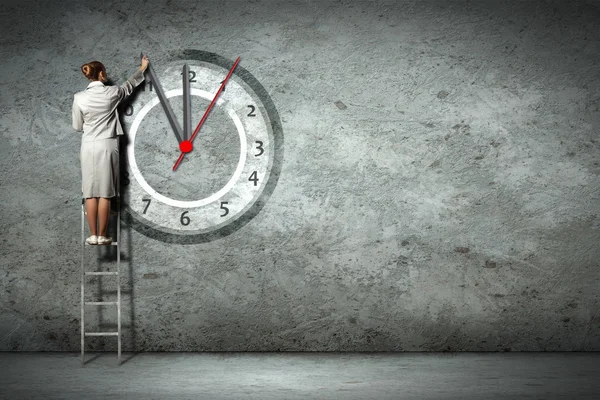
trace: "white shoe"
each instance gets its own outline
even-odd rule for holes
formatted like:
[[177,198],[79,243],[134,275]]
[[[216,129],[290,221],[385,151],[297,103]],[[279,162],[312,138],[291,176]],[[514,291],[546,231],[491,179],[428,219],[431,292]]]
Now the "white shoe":
[[97,243],[99,245],[110,245],[112,242],[112,238],[110,237],[98,236]]
[[98,243],[98,237],[96,235],[92,235],[85,240],[87,244],[92,245],[97,245]]

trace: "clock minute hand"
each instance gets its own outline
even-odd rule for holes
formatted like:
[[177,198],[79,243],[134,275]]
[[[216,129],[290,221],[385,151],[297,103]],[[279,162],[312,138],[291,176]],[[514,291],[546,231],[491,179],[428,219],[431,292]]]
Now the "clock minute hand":
[[158,96],[160,102],[167,116],[169,122],[179,144],[182,140],[182,130],[176,118],[168,100],[165,96],[164,92],[156,74],[152,66],[152,63],[149,63],[147,68],[152,82]]

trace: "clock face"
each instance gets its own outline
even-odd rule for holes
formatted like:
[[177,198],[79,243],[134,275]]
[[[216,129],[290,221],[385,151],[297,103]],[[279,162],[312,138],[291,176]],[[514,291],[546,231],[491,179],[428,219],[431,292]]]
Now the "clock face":
[[191,130],[187,136],[189,140],[235,62],[212,53],[190,50],[170,53],[169,59],[150,63],[159,84],[153,83],[148,68],[145,73],[146,79],[123,106],[122,121],[127,140],[121,148],[121,195],[128,222],[144,234],[164,241],[182,243],[196,243],[211,240],[228,234],[242,226],[258,213],[273,190],[277,180],[283,155],[283,138],[279,116],[267,92],[251,74],[238,64],[234,70],[193,140],[193,149],[184,155],[182,162],[173,170],[174,165],[182,153],[176,135],[158,95],[161,88],[178,124],[183,128],[185,106],[183,73],[185,63],[188,67]]

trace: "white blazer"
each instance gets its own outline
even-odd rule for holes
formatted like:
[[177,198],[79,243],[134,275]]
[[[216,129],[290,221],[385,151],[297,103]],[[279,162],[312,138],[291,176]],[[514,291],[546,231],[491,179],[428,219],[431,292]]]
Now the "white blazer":
[[117,107],[121,101],[127,97],[133,92],[134,88],[144,81],[144,73],[138,68],[135,73],[124,83],[120,86],[106,86],[100,81],[92,81],[85,90],[75,93],[72,110],[72,125],[75,130],[83,132],[82,141],[93,141],[97,139],[101,139],[114,138],[118,135],[124,134],[118,115]]

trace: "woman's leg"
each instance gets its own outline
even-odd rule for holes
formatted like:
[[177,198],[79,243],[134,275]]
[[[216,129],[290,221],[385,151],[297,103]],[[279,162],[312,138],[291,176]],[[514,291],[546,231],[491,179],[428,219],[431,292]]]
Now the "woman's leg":
[[98,198],[86,198],[86,203],[85,205],[87,214],[87,218],[91,234],[92,235],[97,235],[97,227],[98,205]]
[[99,225],[99,236],[105,236],[106,238],[107,233],[107,229],[110,212],[110,208],[111,198],[100,198],[99,201],[98,213]]

